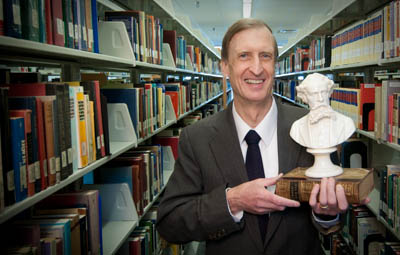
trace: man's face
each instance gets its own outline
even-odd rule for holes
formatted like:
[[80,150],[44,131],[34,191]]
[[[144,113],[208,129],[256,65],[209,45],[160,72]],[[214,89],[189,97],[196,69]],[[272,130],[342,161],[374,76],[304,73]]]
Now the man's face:
[[228,46],[229,50],[228,60],[222,62],[222,67],[223,73],[229,76],[234,93],[235,101],[235,106],[244,106],[250,103],[267,103],[271,96],[274,77],[275,52],[274,51],[274,38],[268,29],[263,26],[258,28],[253,28],[241,31],[233,36]]
[[329,93],[327,85],[323,84],[309,83],[306,92],[307,99],[310,109],[315,109],[323,105],[329,105]]

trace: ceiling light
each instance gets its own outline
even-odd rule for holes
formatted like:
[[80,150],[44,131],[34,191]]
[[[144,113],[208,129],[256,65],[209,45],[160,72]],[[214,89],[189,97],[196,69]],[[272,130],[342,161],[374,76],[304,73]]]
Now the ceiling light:
[[298,31],[295,29],[281,29],[277,31],[279,32],[277,33],[290,33]]
[[243,0],[243,18],[249,18],[251,17],[252,1],[253,0]]

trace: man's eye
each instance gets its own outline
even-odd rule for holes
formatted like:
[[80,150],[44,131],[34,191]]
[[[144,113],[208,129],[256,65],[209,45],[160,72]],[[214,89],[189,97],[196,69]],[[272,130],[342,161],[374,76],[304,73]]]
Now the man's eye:
[[246,53],[242,53],[238,56],[241,58],[245,58],[249,55]]

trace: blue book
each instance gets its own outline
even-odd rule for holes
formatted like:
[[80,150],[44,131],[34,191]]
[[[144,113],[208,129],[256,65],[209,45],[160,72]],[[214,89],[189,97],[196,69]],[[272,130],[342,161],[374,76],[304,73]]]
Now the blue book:
[[62,7],[64,26],[65,42],[65,46],[69,48],[74,48],[74,37],[73,26],[73,22],[72,5],[71,0],[63,0],[62,3]]
[[3,3],[4,17],[5,35],[17,38],[21,38],[22,36],[21,15],[20,0],[4,0]]
[[78,16],[79,16],[81,24],[80,26],[81,34],[82,36],[80,37],[81,43],[81,48],[79,49],[86,51],[88,50],[88,38],[87,31],[86,20],[85,1],[81,0],[78,1],[79,7]]
[[108,104],[109,103],[124,103],[127,105],[131,119],[132,122],[135,129],[136,136],[139,137],[138,130],[138,118],[137,113],[138,103],[136,97],[136,93],[137,93],[136,89],[132,88],[128,88],[126,89],[101,89],[101,93],[105,96],[106,96]]
[[134,179],[133,173],[132,166],[127,163],[125,164],[121,164],[113,166],[114,165],[108,165],[100,168],[96,170],[96,177],[98,182],[101,183],[127,183],[132,194],[133,194],[133,177]]
[[15,199],[17,203],[18,202],[24,200],[27,196],[26,163],[25,141],[25,137],[24,118],[20,117],[10,117],[11,140],[12,162],[12,167],[14,170]]
[[46,29],[46,25],[45,6],[45,0],[38,0],[38,7],[39,31],[39,42],[46,43],[47,41]]
[[92,8],[91,7],[92,15],[92,20],[93,38],[93,49],[95,53],[99,53],[98,33],[98,18],[96,4],[97,1],[95,0],[91,0],[91,4]]
[[81,42],[80,38],[82,35],[80,28],[81,26],[81,22],[79,16],[79,9],[80,11],[78,0],[72,0],[72,11],[74,34],[74,48],[77,49],[81,49]]
[[[32,153],[32,158],[33,162],[32,163],[34,167],[35,179],[35,193],[40,192],[41,190],[41,177],[40,170],[39,153],[37,128],[36,97],[9,97],[9,108],[12,110],[28,109],[31,110],[31,128],[32,146],[32,150],[28,151]],[[31,162],[28,163],[31,164]]]

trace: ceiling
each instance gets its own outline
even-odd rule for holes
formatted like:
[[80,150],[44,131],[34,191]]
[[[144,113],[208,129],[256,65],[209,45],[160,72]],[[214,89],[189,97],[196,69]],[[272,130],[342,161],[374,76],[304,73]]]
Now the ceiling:
[[[297,30],[305,26],[310,22],[310,18],[315,14],[320,15],[327,15],[331,10],[333,0],[253,0],[252,11],[251,17],[264,20],[271,28],[277,40],[278,45],[282,46],[286,44],[289,38],[295,36],[297,32],[291,32],[281,33],[280,30]],[[229,26],[242,17],[242,0],[172,0],[174,7],[176,13],[184,13],[190,17],[193,25],[197,24],[207,37],[213,42],[214,46],[220,46],[225,32]]]

